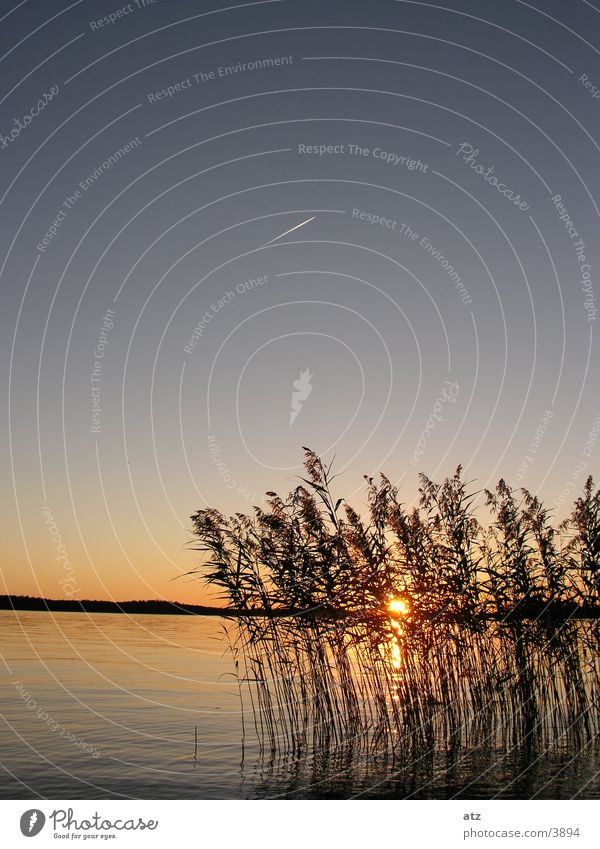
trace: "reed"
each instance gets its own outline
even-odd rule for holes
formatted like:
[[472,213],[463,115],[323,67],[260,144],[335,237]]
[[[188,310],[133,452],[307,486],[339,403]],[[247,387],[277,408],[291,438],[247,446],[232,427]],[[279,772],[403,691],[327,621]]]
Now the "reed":
[[568,519],[555,530],[549,510],[527,490],[515,491],[501,479],[495,490],[482,493],[491,520],[484,526],[475,514],[477,494],[463,478],[461,468],[439,485],[422,474],[419,505],[410,509],[400,502],[397,488],[386,477],[366,478],[367,514],[363,519],[350,505],[332,495],[333,469],[305,448],[306,475],[285,499],[269,491],[265,508],[255,507],[253,515],[224,516],[215,509],[201,509],[192,516],[194,534],[205,559],[197,571],[238,614],[232,643],[239,683],[251,710],[260,752],[273,758],[283,751],[295,757],[342,751],[381,753],[395,761],[442,751],[457,751],[481,740],[507,751],[518,747],[588,745],[600,734],[598,705],[600,685],[598,617],[599,613],[600,495],[589,478]]

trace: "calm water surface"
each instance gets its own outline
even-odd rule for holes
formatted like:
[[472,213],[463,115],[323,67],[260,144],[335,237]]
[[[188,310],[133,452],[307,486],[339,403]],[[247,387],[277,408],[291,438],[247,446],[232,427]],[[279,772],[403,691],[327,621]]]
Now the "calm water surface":
[[353,749],[303,760],[261,758],[254,743],[252,721],[245,709],[246,740],[243,755],[241,706],[223,627],[235,627],[220,618],[206,617],[18,612],[0,611],[1,651],[4,663],[0,663],[0,796],[4,798],[212,798],[392,796],[422,798],[490,798],[495,797],[600,798],[600,759],[597,749],[586,745],[581,751],[529,752],[500,752],[481,749],[418,759],[414,764],[395,765]]

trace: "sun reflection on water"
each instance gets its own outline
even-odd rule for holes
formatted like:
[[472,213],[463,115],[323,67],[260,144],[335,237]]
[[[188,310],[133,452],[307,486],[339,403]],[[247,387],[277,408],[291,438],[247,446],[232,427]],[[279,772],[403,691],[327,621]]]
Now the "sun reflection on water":
[[409,613],[410,608],[408,603],[404,598],[396,597],[389,600],[387,604],[387,608],[391,615],[390,620],[391,627],[395,634],[391,642],[391,660],[393,667],[397,670],[401,668],[402,662],[402,655],[399,643],[399,638],[404,634],[404,629],[398,616],[405,616]]

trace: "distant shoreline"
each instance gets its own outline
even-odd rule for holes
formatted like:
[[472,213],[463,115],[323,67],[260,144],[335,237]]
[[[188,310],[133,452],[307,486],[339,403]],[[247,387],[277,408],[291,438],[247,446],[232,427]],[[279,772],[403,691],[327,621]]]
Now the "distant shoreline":
[[[242,609],[189,604],[160,600],[131,600],[123,602],[85,599],[52,599],[19,595],[0,595],[0,610],[51,612],[69,612],[170,615],[193,615],[200,616],[276,618],[301,616],[310,612],[314,615],[337,619],[350,618],[358,613],[321,607],[308,610],[276,608],[271,610],[259,609]],[[511,610],[479,616],[478,621],[501,621],[508,622],[541,620],[559,622],[570,620],[600,620],[600,606],[591,607],[570,602],[557,602],[551,603],[535,602],[527,606],[522,603]],[[469,621],[456,616],[452,621],[460,625]]]
[[[66,599],[51,599],[19,595],[0,595],[0,610],[55,612],[122,613],[127,614],[182,615],[217,616],[240,616],[239,611],[230,608],[188,604],[158,600],[135,600],[122,602],[84,599],[80,600]],[[261,615],[262,611],[257,611],[255,615]]]

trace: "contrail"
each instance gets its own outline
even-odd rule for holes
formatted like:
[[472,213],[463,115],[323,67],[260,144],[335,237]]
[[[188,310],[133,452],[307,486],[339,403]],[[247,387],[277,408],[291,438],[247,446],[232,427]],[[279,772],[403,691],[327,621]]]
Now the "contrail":
[[270,244],[275,241],[279,239],[310,222],[316,218],[316,216],[313,216],[305,221],[293,227],[266,243],[266,245]]

